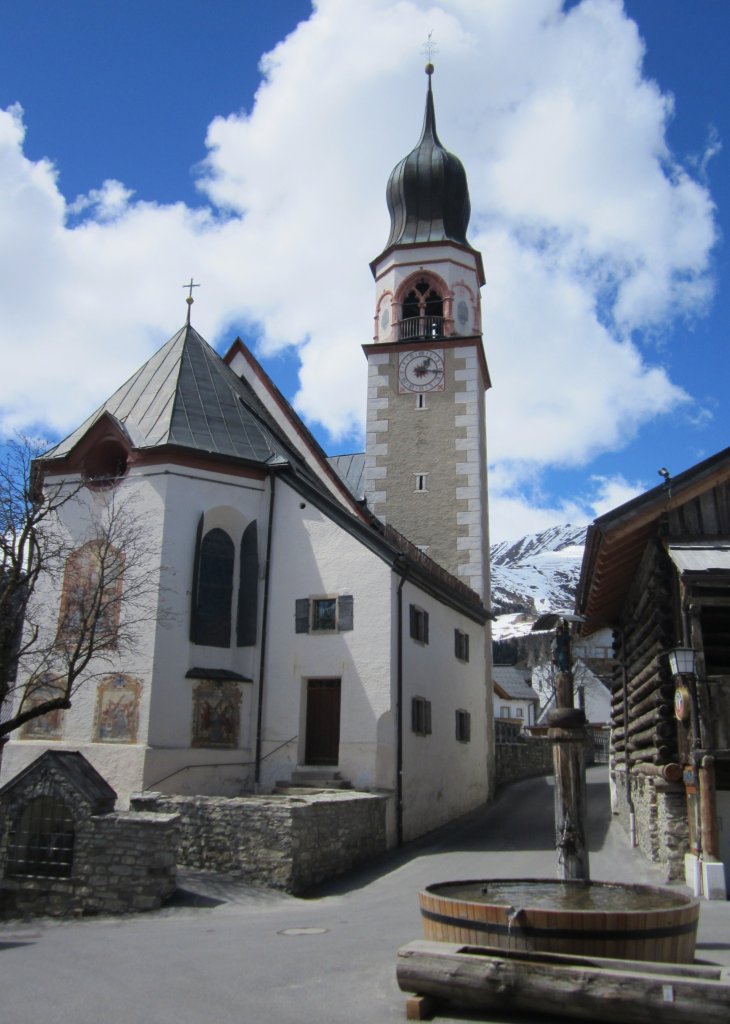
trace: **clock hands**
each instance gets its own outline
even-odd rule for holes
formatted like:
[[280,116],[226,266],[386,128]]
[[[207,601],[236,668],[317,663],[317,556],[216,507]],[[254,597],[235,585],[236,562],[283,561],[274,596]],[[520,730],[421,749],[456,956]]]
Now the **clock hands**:
[[429,373],[433,373],[437,372],[437,368],[435,366],[433,361],[430,357],[426,357],[423,361],[415,366],[413,370],[414,376],[421,378],[425,376]]

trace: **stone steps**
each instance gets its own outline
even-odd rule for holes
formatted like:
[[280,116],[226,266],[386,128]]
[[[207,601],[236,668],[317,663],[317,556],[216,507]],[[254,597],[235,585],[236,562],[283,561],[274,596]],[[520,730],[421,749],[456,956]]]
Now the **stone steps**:
[[352,785],[350,781],[342,778],[341,773],[335,769],[316,767],[299,767],[292,772],[291,780],[281,780],[276,782],[276,792],[283,793],[299,789],[351,789]]

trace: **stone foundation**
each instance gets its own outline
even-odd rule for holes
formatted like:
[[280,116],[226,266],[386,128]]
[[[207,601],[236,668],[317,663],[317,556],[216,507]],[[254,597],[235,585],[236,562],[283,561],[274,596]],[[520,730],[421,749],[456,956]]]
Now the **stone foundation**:
[[132,807],[138,811],[167,812],[179,816],[181,825],[178,850],[178,864],[233,874],[251,882],[298,893],[321,881],[346,871],[383,853],[386,848],[386,798],[365,793],[318,791],[300,796],[258,796],[230,798],[207,796],[169,796],[157,793],[139,794],[132,797]]
[[[631,793],[634,806],[637,846],[648,859],[664,868],[667,881],[680,881],[684,879],[684,856],[689,848],[689,841],[685,791],[682,783],[668,783],[660,778],[631,773]],[[626,773],[620,769],[611,772],[615,783],[615,798],[619,818],[625,829],[629,830],[629,810],[626,791]]]

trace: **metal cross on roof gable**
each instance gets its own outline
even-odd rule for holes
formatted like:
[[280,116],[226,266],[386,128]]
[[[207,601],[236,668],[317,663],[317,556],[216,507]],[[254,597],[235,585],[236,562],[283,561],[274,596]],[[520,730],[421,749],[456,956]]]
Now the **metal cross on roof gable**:
[[427,39],[422,48],[422,54],[426,56],[429,63],[430,64],[434,55],[438,53],[438,49],[432,37],[433,35],[433,29],[428,34]]
[[184,288],[189,290],[189,294],[185,301],[188,305],[187,318],[187,324],[190,324],[191,307],[194,301],[192,294],[192,289],[195,287],[200,287],[200,284],[194,282],[193,277],[191,277],[190,282],[182,286]]

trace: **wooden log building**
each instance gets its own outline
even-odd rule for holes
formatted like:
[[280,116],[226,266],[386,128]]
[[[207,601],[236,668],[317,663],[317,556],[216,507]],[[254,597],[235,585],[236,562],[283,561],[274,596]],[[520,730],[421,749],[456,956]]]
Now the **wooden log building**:
[[[705,896],[724,894],[730,860],[730,451],[729,447],[672,479],[595,520],[589,528],[576,602],[577,611],[585,617],[584,635],[609,626],[613,631],[611,778],[614,805],[647,858],[666,866],[668,879],[683,878]],[[679,646],[692,647],[696,655],[695,675],[672,676],[667,652]]]

